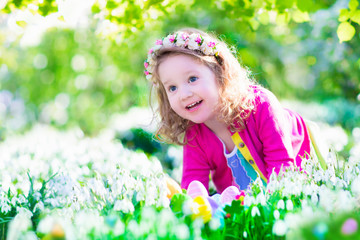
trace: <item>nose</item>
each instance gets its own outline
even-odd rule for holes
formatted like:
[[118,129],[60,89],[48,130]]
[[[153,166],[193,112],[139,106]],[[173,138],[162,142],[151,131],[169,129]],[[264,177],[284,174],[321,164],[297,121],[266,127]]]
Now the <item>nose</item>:
[[181,100],[185,100],[190,97],[193,96],[193,93],[190,87],[186,86],[185,86],[181,88]]

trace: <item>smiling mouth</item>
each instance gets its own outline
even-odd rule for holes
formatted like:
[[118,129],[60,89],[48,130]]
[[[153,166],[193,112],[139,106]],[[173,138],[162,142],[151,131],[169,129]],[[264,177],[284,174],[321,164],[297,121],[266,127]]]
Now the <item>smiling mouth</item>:
[[203,100],[199,100],[201,101],[198,101],[187,106],[186,107],[187,110],[191,110],[195,108],[200,104],[201,104]]

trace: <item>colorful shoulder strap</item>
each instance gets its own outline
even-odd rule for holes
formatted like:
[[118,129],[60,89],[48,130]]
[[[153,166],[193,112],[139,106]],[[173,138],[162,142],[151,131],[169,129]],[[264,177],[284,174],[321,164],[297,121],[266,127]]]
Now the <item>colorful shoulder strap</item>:
[[236,132],[236,133],[232,135],[232,139],[234,143],[245,159],[252,167],[257,173],[265,183],[267,183],[267,179],[260,170],[250,152],[248,148],[245,144],[241,137],[240,137],[239,133]]

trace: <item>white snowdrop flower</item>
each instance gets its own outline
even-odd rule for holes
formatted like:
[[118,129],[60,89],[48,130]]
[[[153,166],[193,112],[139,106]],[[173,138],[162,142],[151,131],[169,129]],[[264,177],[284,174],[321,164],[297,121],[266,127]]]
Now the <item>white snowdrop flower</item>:
[[324,178],[324,174],[322,170],[317,170],[319,171],[316,171],[313,175],[314,180],[317,182],[319,182],[323,180]]
[[32,194],[34,195],[32,195],[35,200],[38,201],[40,200],[42,196],[40,192],[37,191]]
[[287,225],[286,225],[285,221],[281,220],[277,220],[273,226],[273,230],[272,228],[274,234],[278,236],[284,236],[286,233],[288,229]]
[[283,195],[286,196],[296,195],[300,195],[302,190],[302,186],[297,182],[290,181],[286,181],[286,184],[284,189],[283,190]]
[[17,206],[16,211],[18,214],[26,216],[26,217],[30,218],[34,215],[33,214],[29,209],[22,207],[18,207]]
[[193,213],[193,209],[192,211],[193,207],[192,208],[193,203],[192,200],[188,200],[184,202],[182,206],[182,211],[184,214],[185,215],[189,215]]
[[166,195],[162,195],[159,199],[156,204],[157,207],[169,207],[170,205],[170,199],[168,199]]
[[220,220],[217,218],[211,218],[210,222],[209,223],[210,228],[213,230],[217,230],[221,225]]
[[44,208],[44,203],[41,201],[39,201],[39,202],[35,204],[33,211],[34,214],[37,210],[42,211],[43,211],[45,207]]
[[293,203],[289,198],[286,202],[286,208],[288,211],[292,211],[294,206],[293,207]]
[[[175,228],[175,235],[177,239],[189,239],[190,235],[190,232],[188,226],[185,224],[182,223],[178,225]],[[211,222],[208,224],[210,224],[210,228],[215,230],[216,229],[219,227],[215,228],[212,228]],[[217,223],[212,223],[215,224]]]
[[9,204],[5,203],[1,203],[1,212],[5,214],[6,214],[11,211],[11,206]]
[[263,206],[267,205],[266,204],[266,198],[263,192],[259,193],[256,197],[256,203],[259,203]]
[[14,219],[10,222],[7,234],[7,239],[25,239],[23,235],[26,234],[27,231],[32,228],[31,217],[30,217],[26,214],[24,214],[20,213],[16,215]]
[[[303,168],[308,175],[311,176],[312,176],[313,172],[313,167],[311,165],[307,164],[303,167]],[[304,160],[303,162],[305,162]]]
[[245,194],[244,200],[244,204],[245,206],[249,206],[255,203],[255,198],[254,196],[246,195]]
[[311,202],[315,205],[318,203],[319,199],[317,193],[314,192],[311,196]]
[[312,207],[308,205],[309,204],[305,201],[303,201],[302,206],[302,212],[303,218],[308,219],[313,217],[314,213],[314,211]]
[[273,214],[275,219],[278,220],[280,217],[280,212],[276,209]]
[[251,211],[251,213],[252,217],[259,216],[261,215],[259,210],[257,206],[254,206]]
[[37,229],[38,232],[45,234],[49,233],[52,229],[55,223],[56,222],[54,217],[50,215],[48,215],[39,222]]
[[142,219],[139,223],[139,235],[143,236],[144,235],[148,235],[150,233],[152,226],[152,222],[148,221],[142,221]]
[[336,207],[338,210],[347,211],[351,211],[355,206],[355,201],[352,197],[349,191],[343,190],[339,190],[336,195]]
[[277,209],[285,209],[285,204],[283,199],[282,199],[278,201],[277,205]]
[[151,207],[144,207],[141,214],[141,220],[144,221],[153,221],[154,216],[156,216],[156,211]]
[[159,223],[156,226],[157,231],[157,235],[162,238],[163,237],[165,237],[169,230],[170,230],[172,229],[170,228],[175,226],[175,217],[173,213],[172,213],[170,209],[163,209],[158,216],[157,222]]
[[312,189],[311,185],[305,184],[307,185],[303,185],[303,190],[302,190],[304,195],[307,195],[308,196],[312,194],[313,192],[313,187]]
[[120,236],[124,234],[125,230],[125,225],[121,220],[120,218],[119,220],[117,220],[113,230],[115,236]]
[[335,184],[336,189],[346,189],[348,186],[348,184],[343,180],[337,177],[335,177],[334,186]]
[[140,180],[135,183],[136,199],[138,201],[144,201],[146,198],[146,192],[145,187],[142,181],[141,182]]
[[134,233],[135,238],[139,238],[141,235],[140,236],[141,232],[139,230],[139,226],[137,222],[134,220],[130,220],[130,221],[127,226],[127,230],[131,232],[133,235]]
[[351,169],[348,167],[346,167],[344,172],[344,176],[343,178],[345,182],[349,183],[351,181],[353,173],[352,175],[352,169]]
[[351,191],[355,196],[359,196],[360,194],[360,176],[356,177],[351,183]]
[[288,212],[285,216],[284,220],[289,229],[293,229],[298,227],[301,222],[301,215],[299,214],[289,213]]
[[127,198],[125,198],[121,200],[116,200],[114,206],[114,210],[116,211],[120,211],[126,213],[131,213],[135,211],[134,206],[131,201]]
[[319,198],[319,202],[320,206],[322,206],[325,210],[329,212],[333,210],[334,206],[334,193],[329,189],[324,186],[325,187],[321,187],[319,193],[320,197]]

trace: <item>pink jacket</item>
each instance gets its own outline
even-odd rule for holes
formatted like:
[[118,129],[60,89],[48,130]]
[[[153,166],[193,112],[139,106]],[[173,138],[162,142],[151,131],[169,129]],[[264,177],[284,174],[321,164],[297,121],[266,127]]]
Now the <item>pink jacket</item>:
[[[301,162],[306,153],[310,153],[310,139],[303,119],[296,113],[283,108],[275,96],[269,91],[261,87],[253,87],[255,94],[255,109],[246,122],[246,128],[238,133],[248,148],[257,167],[266,178],[269,177],[273,169],[278,173],[282,165],[285,167],[292,165],[295,161],[297,166],[301,167]],[[209,178],[210,173],[216,189],[220,194],[225,188],[234,184],[231,169],[227,166],[227,162],[223,152],[223,144],[215,134],[204,124],[195,124],[188,129],[185,136],[188,142],[183,149],[183,173],[181,187],[186,189],[191,181],[196,180],[201,181],[208,190]]]

